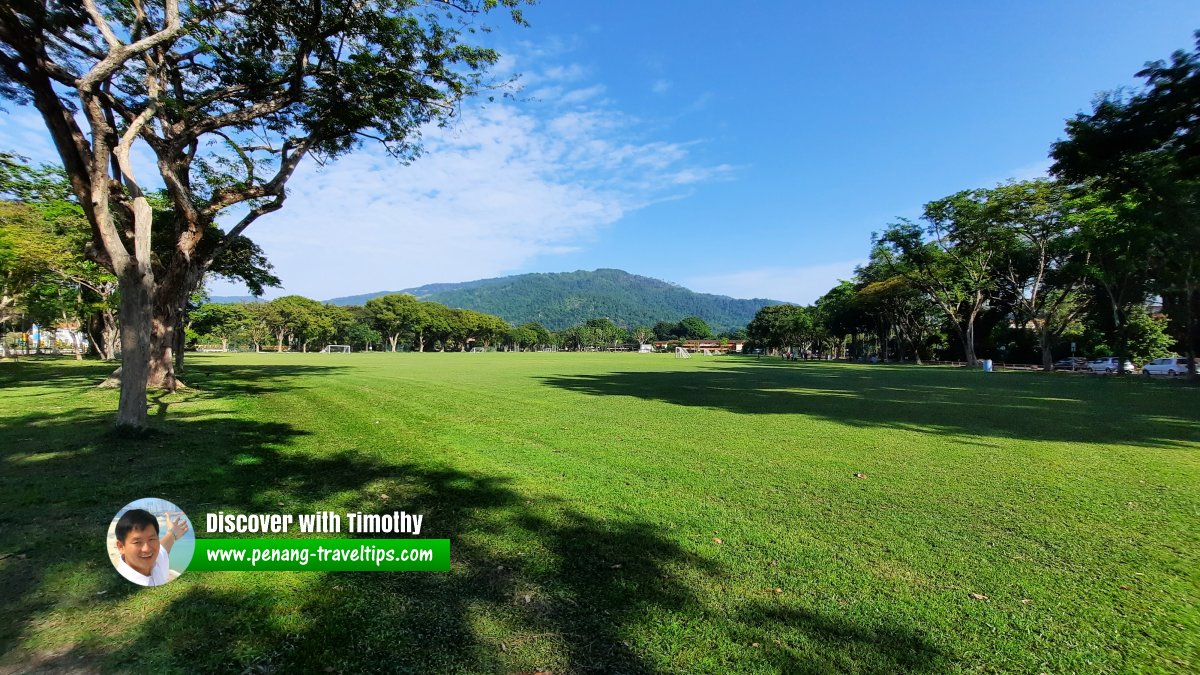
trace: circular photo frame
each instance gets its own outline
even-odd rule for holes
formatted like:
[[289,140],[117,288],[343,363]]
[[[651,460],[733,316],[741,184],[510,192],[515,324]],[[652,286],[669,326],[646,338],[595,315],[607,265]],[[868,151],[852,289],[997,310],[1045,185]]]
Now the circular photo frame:
[[129,503],[117,512],[109,524],[106,541],[109,558],[118,573],[132,583],[143,586],[162,586],[179,577],[190,564],[195,548],[195,537],[190,520],[178,506],[166,500],[157,498],[142,498]]

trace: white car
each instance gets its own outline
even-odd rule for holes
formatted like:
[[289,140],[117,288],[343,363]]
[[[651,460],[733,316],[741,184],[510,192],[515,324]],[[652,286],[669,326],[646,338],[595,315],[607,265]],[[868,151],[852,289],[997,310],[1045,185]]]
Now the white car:
[[[1127,359],[1121,360],[1116,357],[1104,357],[1089,362],[1087,367],[1090,372],[1095,373],[1115,373],[1119,367],[1126,373],[1135,374],[1136,370],[1132,362]],[[1124,361],[1119,366],[1118,361]]]
[[1142,371],[1145,376],[1149,377],[1157,375],[1173,377],[1186,375],[1188,371],[1187,358],[1172,357],[1156,359],[1144,365]]

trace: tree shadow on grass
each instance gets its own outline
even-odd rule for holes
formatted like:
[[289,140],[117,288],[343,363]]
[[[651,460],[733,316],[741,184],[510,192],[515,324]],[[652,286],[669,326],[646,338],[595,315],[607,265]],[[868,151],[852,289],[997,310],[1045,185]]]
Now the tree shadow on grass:
[[[914,634],[874,645],[879,633],[795,612],[769,619],[759,610],[743,616],[713,616],[695,585],[696,578],[725,584],[722,565],[685,549],[653,525],[624,518],[597,518],[566,502],[521,494],[505,476],[473,475],[451,467],[412,463],[405,449],[324,451],[292,425],[183,411],[159,422],[157,433],[129,440],[106,434],[107,416],[80,412],[54,418],[29,416],[42,440],[31,447],[11,425],[0,430],[0,457],[0,594],[0,671],[149,670],[160,672],[510,672],[547,668],[555,672],[629,672],[762,670],[781,665],[816,672],[826,660],[866,671],[935,669],[948,660]],[[451,539],[453,570],[448,573],[187,573],[165,588],[139,590],[118,577],[103,553],[103,534],[116,508],[141,496],[162,496],[186,509],[201,537],[204,512],[303,513],[319,510],[381,512],[399,509],[427,515],[422,537]],[[763,630],[763,622],[784,621],[798,627],[816,651],[795,654],[750,648],[748,641]],[[58,621],[76,636],[62,646],[30,647],[28,641]],[[713,653],[676,662],[670,654],[703,637]]]
[[93,360],[73,361],[35,359],[31,357],[8,362],[0,363],[0,389],[41,387],[46,385],[63,386],[83,386],[99,384],[120,364]]
[[265,365],[261,364],[231,364],[216,362],[204,361],[189,365],[185,377],[189,389],[211,397],[224,397],[232,395],[253,395],[312,388],[320,386],[319,376],[334,374],[349,367],[341,365],[293,364]]
[[864,625],[827,612],[806,608],[786,607],[774,602],[754,601],[738,612],[735,623],[746,638],[761,641],[768,661],[780,672],[817,675],[827,673],[850,672],[904,673],[923,672],[939,672],[950,669],[945,653],[932,645],[916,630],[895,625]]
[[[349,367],[342,365],[314,364],[235,364],[210,361],[201,361],[189,365],[184,379],[186,386],[180,393],[201,397],[223,397],[234,394],[248,394],[255,395],[299,389],[317,386],[310,376],[335,373]],[[119,365],[120,362],[43,360],[31,359],[0,364],[0,387],[23,396],[35,396],[40,394],[20,391],[48,386],[59,387],[93,387],[105,381]],[[150,391],[152,396],[162,397],[165,393]]]
[[544,385],[595,396],[625,396],[752,415],[805,415],[851,425],[1002,438],[1194,448],[1200,441],[1200,390],[1157,382],[1115,381],[1111,378],[1075,378],[1028,374],[988,374],[974,371],[898,366],[851,366],[823,363],[782,364],[749,360],[736,364],[703,364],[699,370],[645,371],[542,377]]

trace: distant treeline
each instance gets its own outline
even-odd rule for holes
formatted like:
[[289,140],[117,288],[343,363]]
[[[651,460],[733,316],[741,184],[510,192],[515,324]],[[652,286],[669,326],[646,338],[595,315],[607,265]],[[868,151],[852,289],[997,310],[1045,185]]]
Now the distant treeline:
[[465,351],[476,348],[514,350],[562,349],[571,350],[610,348],[661,340],[745,337],[745,331],[734,331],[716,337],[704,318],[690,316],[677,323],[662,321],[653,326],[621,327],[608,318],[594,318],[556,332],[533,321],[514,326],[496,316],[467,309],[452,308],[405,294],[392,294],[371,299],[361,306],[330,305],[296,295],[259,303],[199,303],[186,314],[186,341],[190,348],[317,351],[328,345],[349,345],[353,350],[396,351]]

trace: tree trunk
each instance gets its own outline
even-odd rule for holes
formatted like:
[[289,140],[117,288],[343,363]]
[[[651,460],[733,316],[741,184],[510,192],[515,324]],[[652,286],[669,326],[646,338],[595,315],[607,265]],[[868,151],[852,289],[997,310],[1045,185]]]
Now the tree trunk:
[[147,388],[158,389],[174,392],[179,384],[176,379],[174,354],[176,337],[177,310],[154,304],[151,322],[152,327],[150,361],[147,376]]
[[398,339],[398,334],[394,334],[389,336],[391,352],[396,352],[397,343]]
[[150,361],[153,324],[152,310],[153,278],[149,271],[138,270],[136,265],[130,265],[130,270],[120,277],[120,305],[119,314],[122,360],[120,382],[120,393],[117,420],[117,426],[139,429],[147,427],[147,402],[146,395]]
[[1116,375],[1124,375],[1123,365],[1124,355],[1127,351],[1126,347],[1128,342],[1124,318],[1124,314],[1114,294],[1106,285],[1112,309],[1112,315],[1116,340],[1115,350],[1117,359]]
[[187,319],[186,318],[186,309],[180,313],[175,325],[174,342],[173,348],[174,354],[174,372],[179,373],[183,371],[184,363],[186,332]]
[[101,312],[83,319],[83,328],[85,329],[88,340],[88,353],[99,357],[104,360],[108,360],[106,340],[104,338],[104,332],[101,326]]
[[1044,372],[1053,372],[1053,361],[1047,323],[1046,321],[1042,321],[1039,331],[1039,341],[1042,354],[1042,368]]
[[281,333],[277,333],[277,353],[282,353],[283,342],[284,338],[284,332],[279,332]]
[[227,352],[228,350],[228,339],[227,337],[223,337],[221,338],[222,348],[222,352]]
[[87,319],[86,324],[89,347],[97,356],[106,361],[115,360],[115,346],[119,338],[119,326],[113,311],[106,309],[95,314]]
[[962,332],[962,338],[964,350],[964,356],[968,367],[975,367],[978,363],[975,350],[975,325],[973,319],[966,325],[966,330]]
[[202,272],[189,266],[171,269],[165,278],[160,280],[155,290],[153,305],[153,335],[148,387],[173,391],[184,384],[176,379],[183,366],[184,324],[188,298],[202,279]]
[[424,352],[424,347],[425,343],[424,339],[423,332],[418,332],[417,336],[418,338],[418,352]]

